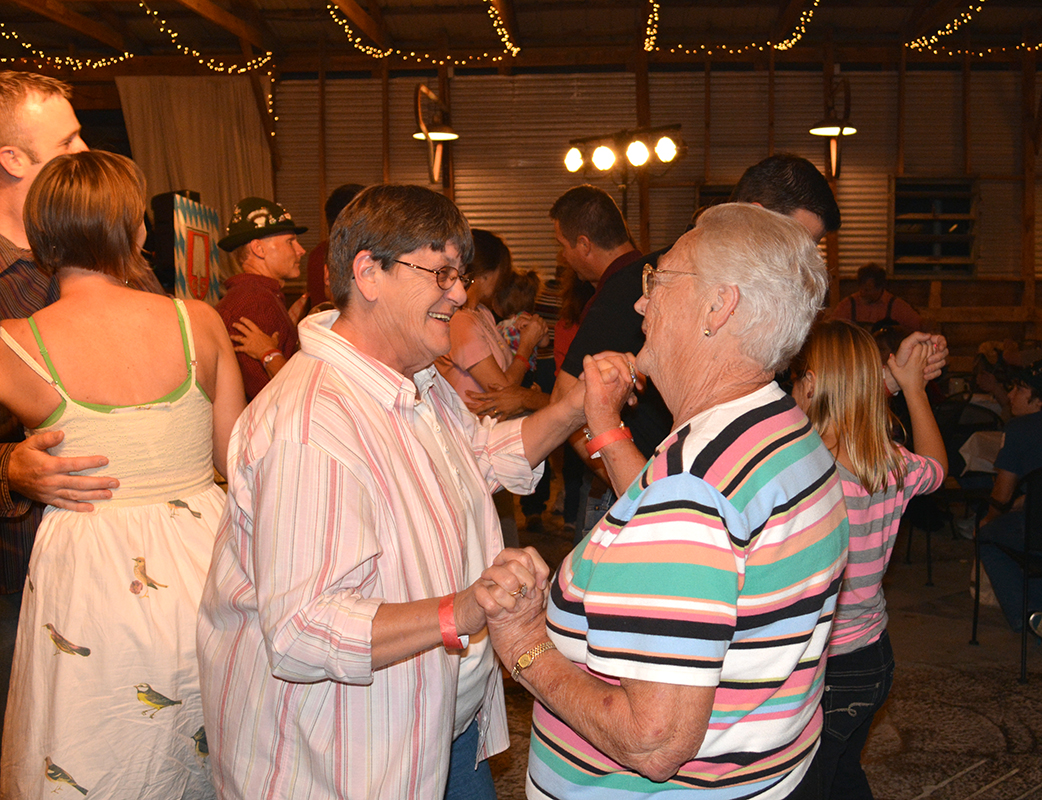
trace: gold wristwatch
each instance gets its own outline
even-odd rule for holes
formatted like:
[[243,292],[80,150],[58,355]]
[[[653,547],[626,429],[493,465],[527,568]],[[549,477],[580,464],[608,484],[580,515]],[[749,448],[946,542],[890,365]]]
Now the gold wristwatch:
[[556,649],[556,645],[551,641],[548,640],[533,647],[519,657],[512,671],[511,676],[515,681],[519,680],[521,672],[532,664],[538,656],[552,649]]

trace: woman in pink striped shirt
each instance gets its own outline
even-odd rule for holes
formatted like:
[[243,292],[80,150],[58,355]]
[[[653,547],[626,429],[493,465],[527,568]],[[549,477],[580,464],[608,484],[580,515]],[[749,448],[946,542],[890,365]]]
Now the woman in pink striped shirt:
[[824,725],[818,753],[824,798],[872,799],[872,792],[859,760],[874,715],[886,700],[893,680],[893,655],[886,629],[887,617],[881,582],[888,564],[904,508],[912,497],[938,489],[948,468],[944,445],[926,395],[924,371],[934,347],[930,341],[915,343],[903,365],[891,354],[886,365],[906,396],[916,453],[912,453],[893,441],[891,416],[886,403],[878,348],[869,333],[846,321],[836,320],[816,327],[793,365],[794,397],[836,459],[848,511],[850,530],[849,557],[836,609],[823,696]]

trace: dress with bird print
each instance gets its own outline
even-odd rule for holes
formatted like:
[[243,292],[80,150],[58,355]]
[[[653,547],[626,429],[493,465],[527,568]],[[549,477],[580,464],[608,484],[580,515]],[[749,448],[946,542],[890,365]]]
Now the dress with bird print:
[[[36,431],[63,430],[66,438],[51,454],[68,456],[104,454],[110,461],[99,473],[120,478],[112,500],[94,502],[94,512],[79,513],[48,507],[36,536],[21,611],[0,760],[0,800],[50,800],[82,797],[117,800],[209,800],[215,796],[209,777],[210,759],[200,757],[200,741],[205,751],[195,640],[197,610],[225,497],[212,478],[212,406],[196,381],[194,348],[188,316],[179,302],[187,380],[170,394],[144,406],[117,408],[81,404],[66,394],[58,374],[36,367],[62,398],[56,412]],[[46,344],[47,330],[40,328],[41,341]]]

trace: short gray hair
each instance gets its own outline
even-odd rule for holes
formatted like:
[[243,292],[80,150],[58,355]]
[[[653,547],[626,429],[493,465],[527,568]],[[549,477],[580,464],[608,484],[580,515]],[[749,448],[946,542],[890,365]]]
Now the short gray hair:
[[785,368],[801,347],[823,303],[828,286],[827,268],[814,242],[803,225],[787,216],[751,204],[729,203],[710,207],[699,217],[695,230],[694,255],[700,280],[707,285],[725,284],[736,285],[739,290],[740,327],[736,333],[743,353],[771,373]]

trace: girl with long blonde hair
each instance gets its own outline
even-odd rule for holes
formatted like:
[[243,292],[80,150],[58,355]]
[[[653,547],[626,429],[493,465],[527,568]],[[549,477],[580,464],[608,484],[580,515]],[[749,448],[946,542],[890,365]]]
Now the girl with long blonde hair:
[[929,341],[916,344],[903,365],[891,353],[886,364],[905,396],[910,413],[914,454],[893,441],[895,419],[888,411],[880,353],[870,334],[843,319],[817,325],[793,365],[793,396],[835,458],[842,482],[850,526],[849,558],[835,612],[823,697],[824,724],[818,754],[824,796],[852,800],[873,797],[859,760],[874,714],[883,705],[892,684],[894,660],[886,630],[887,616],[881,582],[890,558],[904,509],[913,496],[935,491],[943,482],[948,463],[943,442],[927,398],[924,371],[933,348]]

